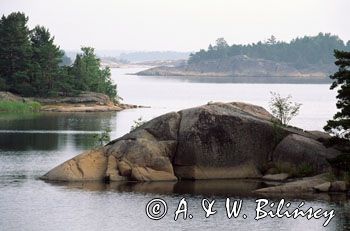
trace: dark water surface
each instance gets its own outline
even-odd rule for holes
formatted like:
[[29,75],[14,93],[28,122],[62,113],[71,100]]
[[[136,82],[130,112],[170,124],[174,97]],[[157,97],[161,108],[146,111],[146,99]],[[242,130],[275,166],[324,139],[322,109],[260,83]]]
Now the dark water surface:
[[[275,91],[284,94],[292,94],[295,100],[304,103],[300,115],[293,121],[293,125],[299,126],[309,129],[321,129],[325,122],[334,112],[334,93],[328,90],[328,85],[320,84],[224,84],[210,83],[206,81],[188,82],[177,79],[159,79],[150,77],[130,76],[122,74],[138,71],[135,69],[113,69],[113,78],[118,84],[119,92],[126,102],[152,106],[147,108],[108,113],[52,113],[24,115],[14,114],[0,114],[0,230],[345,230],[350,228],[350,204],[344,195],[325,195],[297,197],[285,199],[292,202],[291,211],[302,201],[306,202],[305,206],[330,210],[334,208],[336,215],[327,227],[321,226],[326,219],[308,220],[306,218],[290,219],[267,218],[259,221],[254,221],[256,204],[255,200],[260,196],[249,193],[254,189],[266,187],[266,183],[258,181],[235,181],[229,180],[144,183],[116,183],[108,185],[90,182],[62,184],[44,182],[36,179],[58,164],[94,146],[94,136],[106,128],[112,128],[111,138],[116,138],[129,131],[134,120],[141,116],[147,120],[163,113],[213,101],[244,101],[266,106],[269,99],[269,91]],[[145,209],[147,202],[155,197],[163,198],[168,204],[168,212],[163,219],[156,221],[150,219],[146,216]],[[225,212],[225,197],[243,200],[242,214],[246,214],[248,218],[227,219]],[[179,202],[184,196],[187,200],[189,213],[193,215],[192,219],[174,221],[174,213]],[[206,219],[200,201],[205,197],[217,200],[214,206],[218,213]],[[278,202],[279,198],[270,198],[271,201]]]

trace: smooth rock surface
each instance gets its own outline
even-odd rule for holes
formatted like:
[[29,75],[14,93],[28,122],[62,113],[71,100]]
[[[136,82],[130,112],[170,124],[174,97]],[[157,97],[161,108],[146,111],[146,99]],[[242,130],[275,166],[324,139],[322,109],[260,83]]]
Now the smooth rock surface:
[[[297,167],[305,163],[313,167],[316,173],[327,171],[330,167],[326,159],[339,155],[338,151],[325,148],[322,143],[315,140],[311,134],[296,128],[276,126],[276,119],[263,108],[258,106],[239,102],[232,103],[212,103],[202,106],[165,114],[153,119],[125,135],[108,143],[105,147],[87,152],[67,161],[45,174],[41,179],[63,181],[79,181],[91,180],[120,181],[124,180],[149,181],[173,181],[179,179],[203,179],[262,178],[262,173],[266,173],[270,169],[277,170],[279,165],[289,165],[293,167]],[[324,182],[315,179],[313,183],[299,188],[308,189]],[[267,176],[271,179],[283,180],[289,176],[283,175]]]
[[314,186],[313,189],[317,192],[328,192],[331,186],[331,182],[325,182],[325,183],[318,185]]
[[[268,112],[260,107],[256,107],[256,110],[251,110],[243,111],[244,108],[252,107],[252,105],[242,104],[239,108],[237,104],[230,104],[216,103],[195,108],[184,110],[180,112],[182,116],[179,130],[178,145],[173,164],[179,170],[178,166],[195,166],[199,169],[211,169],[211,174],[199,174],[207,179],[220,177],[221,178],[237,178],[235,176],[242,178],[261,177],[259,166],[266,163],[276,144],[274,136],[275,132],[270,120],[273,116],[267,116]],[[188,170],[185,175],[182,171],[177,171],[175,174],[181,178],[186,178],[195,179],[198,171],[192,176]],[[244,171],[240,175],[238,171],[232,171],[236,168],[245,168],[241,166],[249,166],[250,171]],[[218,174],[213,175],[215,167]],[[227,172],[222,170],[227,168]]]
[[100,149],[88,151],[81,154],[61,164],[50,171],[40,178],[44,180],[61,181],[85,181],[94,180],[101,181],[105,179],[105,175],[107,168],[107,162],[108,164],[107,158],[104,154],[104,148],[100,148]]
[[304,168],[308,168],[313,173],[321,173],[329,171],[331,167],[327,160],[327,159],[334,158],[340,154],[340,152],[332,148],[327,148],[321,143],[317,141],[310,138],[295,134],[290,134],[279,143],[275,149],[272,156],[274,163],[278,166],[283,166],[283,168],[297,169]]

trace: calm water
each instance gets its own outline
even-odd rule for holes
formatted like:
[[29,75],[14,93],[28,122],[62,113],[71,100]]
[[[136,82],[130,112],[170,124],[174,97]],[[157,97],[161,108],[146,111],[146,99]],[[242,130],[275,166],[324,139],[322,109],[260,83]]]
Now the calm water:
[[[105,185],[93,183],[57,184],[46,183],[36,178],[63,161],[93,146],[94,135],[108,127],[112,129],[112,139],[129,131],[134,120],[142,116],[145,121],[167,112],[202,104],[212,101],[244,101],[267,107],[271,91],[278,92],[284,95],[292,94],[294,100],[303,103],[300,114],[291,124],[311,130],[321,129],[325,123],[335,112],[335,93],[327,89],[330,85],[314,84],[253,84],[211,83],[207,81],[195,82],[190,78],[186,80],[131,76],[124,74],[138,71],[138,69],[112,69],[114,82],[118,83],[118,91],[127,103],[151,106],[152,108],[128,110],[117,113],[87,113],[67,114],[53,113],[28,115],[0,114],[0,230],[202,230],[248,230],[343,230],[350,227],[350,203],[341,196],[321,196],[316,199],[304,198],[286,199],[293,202],[291,207],[296,207],[302,200],[306,200],[306,207],[313,206],[314,208],[335,209],[336,215],[326,228],[321,227],[325,219],[314,220],[298,219],[267,219],[255,221],[255,196],[247,193],[253,189],[267,186],[261,182],[249,181],[206,181],[173,183],[149,183],[139,184],[129,183]],[[145,205],[154,197],[161,197],[167,202],[169,209],[167,214],[162,220],[154,221],[147,218],[145,214]],[[234,199],[244,199],[242,213],[247,214],[247,219],[239,218],[229,220],[225,214],[225,200],[228,196]],[[183,196],[187,199],[189,212],[193,215],[193,219],[173,221],[174,213],[179,201]],[[201,200],[205,196],[216,200],[214,208],[219,212],[206,220],[201,206]]]

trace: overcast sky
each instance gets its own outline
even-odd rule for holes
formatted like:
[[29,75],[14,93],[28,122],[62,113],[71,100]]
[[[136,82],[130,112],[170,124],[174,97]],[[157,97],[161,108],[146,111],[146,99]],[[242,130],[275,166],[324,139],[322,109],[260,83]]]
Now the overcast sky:
[[56,42],[64,49],[78,49],[83,45],[93,46],[97,49],[146,50],[167,50],[190,51],[207,48],[208,44],[214,42],[217,37],[224,37],[230,44],[249,43],[264,40],[273,34],[280,40],[288,41],[294,37],[306,35],[315,35],[319,32],[328,32],[339,35],[345,41],[350,40],[350,21],[348,17],[350,6],[350,0],[100,0],[96,1],[78,0],[0,0],[0,13],[6,15],[14,11],[22,11],[28,15],[30,28],[38,24],[49,28],[50,32],[55,36]]

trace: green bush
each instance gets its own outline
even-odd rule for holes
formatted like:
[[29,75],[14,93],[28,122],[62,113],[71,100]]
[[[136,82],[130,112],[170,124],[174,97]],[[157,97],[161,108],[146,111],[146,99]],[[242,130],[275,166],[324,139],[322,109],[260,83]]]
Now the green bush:
[[311,165],[307,163],[303,163],[297,166],[285,163],[281,163],[276,165],[277,171],[280,173],[288,173],[290,176],[295,177],[305,177],[314,175],[316,173],[315,169]]
[[0,101],[0,111],[7,112],[36,112],[40,110],[41,108],[41,104],[37,102],[32,101],[28,102],[11,101],[7,101],[3,100],[5,101]]

